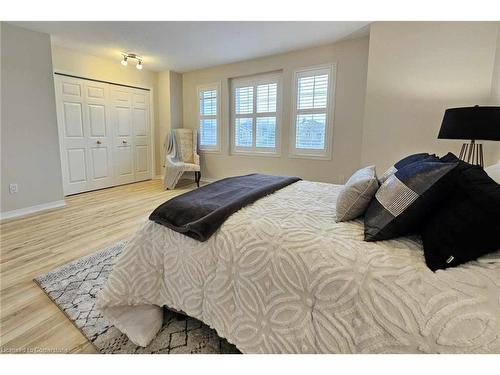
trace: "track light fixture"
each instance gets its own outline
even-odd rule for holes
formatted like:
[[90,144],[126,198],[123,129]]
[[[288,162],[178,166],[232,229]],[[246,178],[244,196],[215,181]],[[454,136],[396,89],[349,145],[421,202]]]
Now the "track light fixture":
[[128,64],[128,59],[133,59],[137,60],[136,68],[139,70],[141,70],[143,69],[142,58],[141,56],[131,53],[122,53],[122,58],[121,63],[123,66],[127,66]]

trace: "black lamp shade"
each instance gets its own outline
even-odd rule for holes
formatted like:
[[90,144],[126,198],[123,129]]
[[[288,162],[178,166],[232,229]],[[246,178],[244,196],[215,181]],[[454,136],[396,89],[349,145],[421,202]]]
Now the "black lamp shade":
[[444,116],[438,137],[441,139],[455,139],[478,140],[489,140],[500,141],[500,107],[486,106],[477,106],[473,107],[451,108],[446,110]]

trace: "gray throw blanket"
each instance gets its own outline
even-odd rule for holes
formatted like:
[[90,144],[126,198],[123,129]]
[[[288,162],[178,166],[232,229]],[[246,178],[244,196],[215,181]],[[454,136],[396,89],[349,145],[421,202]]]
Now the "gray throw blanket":
[[263,197],[300,180],[298,177],[275,176],[260,174],[250,174],[248,175],[226,178],[181,195],[167,201],[154,210],[148,219],[199,241],[206,241],[224,222],[233,213]]
[[164,148],[165,152],[165,163],[164,186],[168,189],[174,189],[178,181],[184,172],[183,165],[181,158],[180,149],[178,145],[178,141],[176,136],[174,132],[170,131],[167,135],[165,142]]

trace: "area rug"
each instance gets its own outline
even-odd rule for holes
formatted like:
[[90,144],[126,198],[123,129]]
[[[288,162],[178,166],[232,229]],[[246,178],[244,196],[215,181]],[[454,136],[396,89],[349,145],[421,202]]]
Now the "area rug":
[[62,266],[46,274],[39,276],[34,280],[94,346],[100,353],[141,353],[148,354],[163,353],[167,354],[182,353],[217,353],[226,354],[239,353],[238,349],[224,339],[219,337],[215,331],[198,320],[164,309],[164,325],[154,340],[145,348],[137,346],[128,340],[127,336],[108,323],[95,308],[96,296],[103,287],[114,264],[127,242],[123,241],[105,249]]

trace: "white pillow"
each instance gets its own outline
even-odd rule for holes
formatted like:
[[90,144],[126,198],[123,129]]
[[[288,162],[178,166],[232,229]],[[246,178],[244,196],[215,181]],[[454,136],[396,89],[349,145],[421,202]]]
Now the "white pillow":
[[500,263],[500,250],[499,250],[496,252],[490,253],[482,256],[477,259],[478,262],[480,263],[489,264],[496,263]]
[[499,163],[489,166],[484,169],[489,176],[496,182],[499,184],[500,184],[500,161]]

